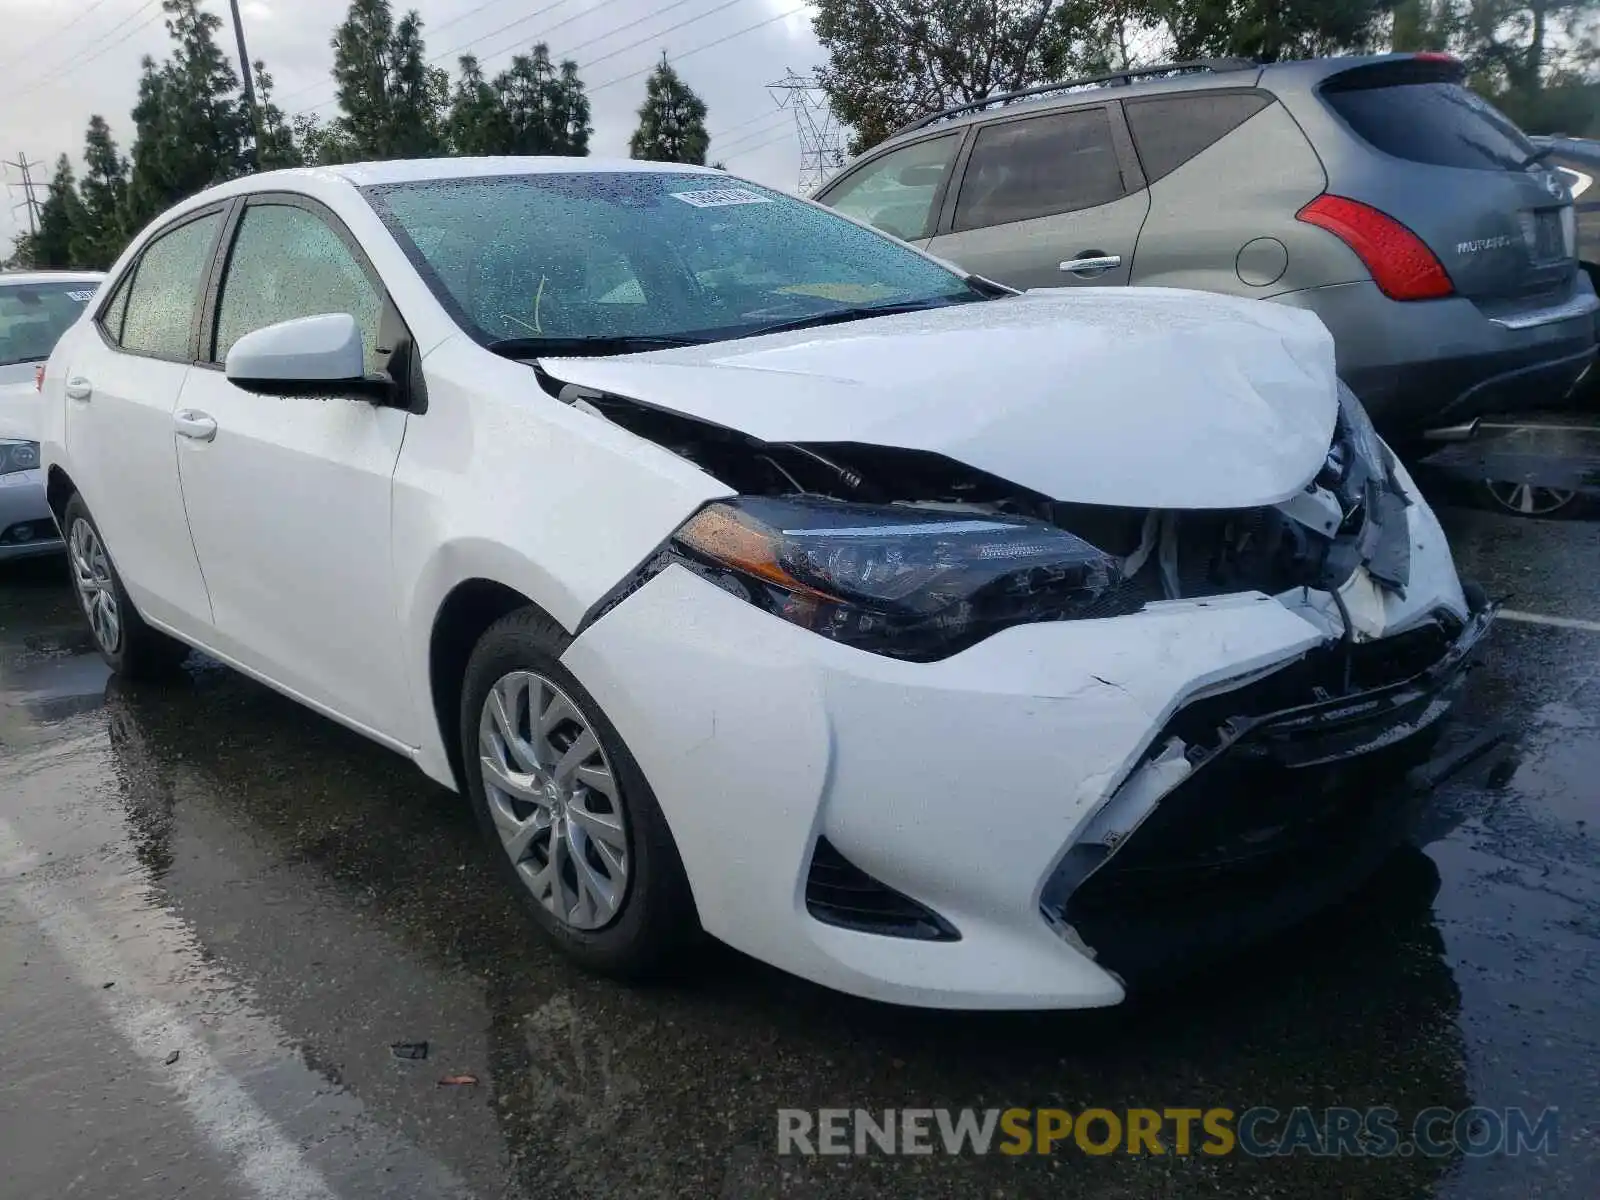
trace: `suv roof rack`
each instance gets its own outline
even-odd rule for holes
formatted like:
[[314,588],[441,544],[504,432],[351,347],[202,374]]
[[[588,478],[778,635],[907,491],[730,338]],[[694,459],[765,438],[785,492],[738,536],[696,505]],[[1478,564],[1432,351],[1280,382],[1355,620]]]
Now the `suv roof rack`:
[[894,131],[890,137],[917,130],[959,114],[1080,87],[1130,84],[1137,78],[1191,71],[1210,71],[1217,72],[1249,69],[1261,66],[1257,61],[1240,58],[1206,58],[1161,64],[1055,82],[995,95],[947,108],[924,116]]

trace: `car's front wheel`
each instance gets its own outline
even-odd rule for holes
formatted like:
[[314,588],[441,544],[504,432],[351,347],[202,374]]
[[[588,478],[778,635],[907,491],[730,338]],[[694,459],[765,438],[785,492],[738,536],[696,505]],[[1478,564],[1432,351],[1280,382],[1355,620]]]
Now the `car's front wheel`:
[[508,615],[483,634],[469,661],[463,686],[460,733],[468,795],[497,864],[537,923],[572,958],[593,969],[626,976],[648,975],[664,966],[700,932],[690,891],[671,833],[639,766],[594,700],[559,660],[568,638],[560,628],[531,607]]
[[133,605],[111,559],[98,528],[80,496],[72,495],[63,513],[64,532],[72,580],[98,651],[116,674],[132,679],[158,678],[175,670],[189,654],[189,647],[146,624]]

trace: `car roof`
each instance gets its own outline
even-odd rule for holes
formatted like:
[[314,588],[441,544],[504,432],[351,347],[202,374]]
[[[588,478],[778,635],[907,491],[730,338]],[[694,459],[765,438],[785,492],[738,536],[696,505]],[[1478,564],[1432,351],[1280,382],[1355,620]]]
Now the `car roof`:
[[490,156],[478,157],[404,159],[282,169],[238,177],[213,186],[176,203],[160,215],[154,224],[165,224],[171,219],[223,199],[278,190],[327,195],[329,184],[352,188],[467,178],[558,173],[606,174],[650,172],[703,174],[721,179],[738,178],[718,169],[685,164],[626,159],[548,156]]
[[[956,130],[1000,117],[1058,110],[1115,99],[1215,89],[1231,89],[1272,86],[1290,88],[1311,87],[1324,78],[1356,67],[1416,57],[1411,52],[1292,60],[1263,64],[1242,61],[1225,65],[1226,59],[1204,68],[1200,63],[1171,64],[1183,72],[1138,79],[1139,69],[1123,82],[1121,77],[1105,81],[1063,82],[1059,92],[1043,88],[1039,94],[1007,101],[1002,97],[994,102],[998,107],[977,107],[965,113],[958,108],[948,118],[933,112],[868,148],[847,167],[889,145],[947,131]],[[1165,68],[1160,65],[1144,70],[1158,73]],[[831,178],[844,174],[843,168]]]
[[357,187],[493,176],[557,173],[626,173],[649,172],[698,173],[720,176],[727,174],[716,169],[685,164],[609,158],[545,156],[489,156],[481,157],[402,159],[283,169],[242,177],[204,191],[192,199],[266,190],[297,180],[341,180]]
[[93,271],[49,270],[45,271],[0,271],[0,287],[12,285],[24,285],[57,282],[102,282],[106,276],[103,272]]

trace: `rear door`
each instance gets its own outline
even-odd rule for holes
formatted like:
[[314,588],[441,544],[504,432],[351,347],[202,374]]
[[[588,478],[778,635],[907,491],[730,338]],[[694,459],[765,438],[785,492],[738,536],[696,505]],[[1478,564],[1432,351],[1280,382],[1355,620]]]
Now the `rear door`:
[[1446,269],[1457,292],[1495,313],[1542,306],[1565,297],[1574,280],[1576,227],[1565,177],[1539,160],[1541,154],[1510,119],[1461,84],[1461,66],[1447,59],[1411,58],[1365,65],[1333,75],[1319,87],[1321,101],[1355,140],[1353,152],[1332,154],[1317,140],[1328,166],[1329,191],[1374,206],[1405,225],[1426,242]]
[[72,336],[70,358],[63,360],[66,446],[73,476],[127,590],[143,616],[204,642],[211,619],[209,600],[189,532],[178,478],[174,413],[194,356],[201,296],[224,219],[222,206],[187,216],[150,240],[98,307],[92,330],[82,328]]
[[934,238],[927,249],[969,270],[1019,289],[1088,284],[1127,284],[1139,235],[1150,201],[1117,106],[1106,104],[1077,109],[1011,117],[980,126],[973,140],[952,205],[948,203],[948,231]]

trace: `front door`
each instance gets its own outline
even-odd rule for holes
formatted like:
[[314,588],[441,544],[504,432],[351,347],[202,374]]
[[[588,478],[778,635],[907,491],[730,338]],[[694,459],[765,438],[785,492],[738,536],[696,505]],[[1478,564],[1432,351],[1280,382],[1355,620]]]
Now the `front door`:
[[983,126],[977,133],[957,192],[950,232],[933,238],[927,250],[975,273],[1019,289],[1084,285],[1127,285],[1137,240],[1149,207],[1149,197],[1125,148],[1119,147],[1109,106],[1094,107],[1006,120]]
[[821,203],[922,248],[937,219],[937,207],[963,138],[960,132],[952,131],[900,147],[862,165],[827,188],[818,198]]
[[193,638],[207,641],[212,617],[205,586],[188,529],[175,458],[173,413],[192,366],[194,322],[224,216],[219,209],[187,220],[153,239],[122,277],[96,317],[94,329],[74,336],[60,362],[65,394],[65,440],[78,487],[133,602],[143,616]]
[[390,550],[391,485],[409,414],[359,399],[266,396],[245,392],[229,382],[222,369],[228,350],[242,335],[283,320],[332,312],[350,313],[361,328],[371,370],[377,363],[383,293],[364,257],[331,215],[306,202],[252,199],[243,211],[220,285],[208,366],[194,367],[179,399],[178,463],[188,520],[215,610],[216,649],[370,733],[408,745],[415,744],[407,682],[404,676]]

